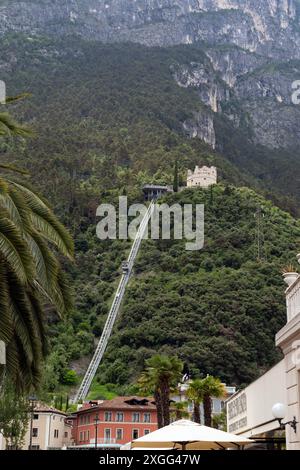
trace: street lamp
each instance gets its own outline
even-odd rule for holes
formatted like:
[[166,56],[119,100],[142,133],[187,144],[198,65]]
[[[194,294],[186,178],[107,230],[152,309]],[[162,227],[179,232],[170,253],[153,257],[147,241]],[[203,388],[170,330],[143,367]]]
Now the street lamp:
[[33,416],[35,405],[36,400],[37,402],[37,398],[34,396],[29,396],[28,399],[30,406],[31,417],[30,422],[30,437],[29,450],[33,449],[32,448],[33,426]]
[[98,417],[98,414],[97,414],[94,420],[95,426],[95,450],[97,450],[97,446],[98,434],[98,425],[100,421]]
[[275,419],[279,420],[280,429],[284,429],[286,425],[290,425],[296,434],[297,430],[297,426],[298,422],[296,421],[296,417],[294,416],[292,421],[290,421],[283,423],[282,421],[285,417],[287,413],[287,409],[285,405],[281,403],[276,403],[272,408],[272,412]]

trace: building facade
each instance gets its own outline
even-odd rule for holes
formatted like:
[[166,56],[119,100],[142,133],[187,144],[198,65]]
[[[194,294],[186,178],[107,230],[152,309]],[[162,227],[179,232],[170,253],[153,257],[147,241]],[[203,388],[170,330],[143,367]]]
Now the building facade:
[[204,166],[202,167],[196,166],[194,172],[188,169],[187,183],[187,187],[196,187],[207,188],[217,183],[217,168],[213,166],[211,167]]
[[286,438],[288,450],[300,450],[300,276],[296,273],[284,274],[288,286],[286,293],[287,315],[287,324],[280,330],[276,336],[276,344],[282,351],[284,355],[284,379],[285,393],[287,408],[287,415],[284,421],[289,421],[295,418],[298,423],[296,433],[290,425],[286,426]]
[[97,446],[97,448],[119,448],[123,445],[151,432],[157,429],[157,416],[155,403],[148,398],[134,397],[118,397],[112,400],[96,401],[91,401],[85,404],[74,414],[73,429],[73,438],[76,446],[83,448],[92,448]]
[[277,403],[286,403],[284,381],[284,361],[281,361],[270,370],[244,389],[236,393],[226,401],[227,413],[227,431],[231,433],[241,435],[250,438],[262,439],[274,437],[279,427],[278,421],[274,419],[272,412],[273,405]]
[[144,199],[147,201],[150,201],[154,199],[158,199],[168,193],[172,193],[174,189],[170,186],[157,185],[153,184],[149,184],[143,186]]
[[[61,411],[49,406],[38,403],[31,414],[23,445],[22,450],[27,450],[30,448],[33,450],[48,450],[63,449],[73,445],[72,434],[72,424],[68,419],[66,414]],[[5,450],[7,447],[4,437],[0,434],[0,450]]]

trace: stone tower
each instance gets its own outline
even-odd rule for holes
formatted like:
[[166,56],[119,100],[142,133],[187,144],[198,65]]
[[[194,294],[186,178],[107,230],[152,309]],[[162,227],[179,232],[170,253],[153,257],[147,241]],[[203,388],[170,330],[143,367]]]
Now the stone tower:
[[213,166],[211,167],[204,166],[200,168],[200,167],[196,166],[194,172],[188,169],[187,183],[187,187],[198,187],[207,188],[217,183],[217,168]]

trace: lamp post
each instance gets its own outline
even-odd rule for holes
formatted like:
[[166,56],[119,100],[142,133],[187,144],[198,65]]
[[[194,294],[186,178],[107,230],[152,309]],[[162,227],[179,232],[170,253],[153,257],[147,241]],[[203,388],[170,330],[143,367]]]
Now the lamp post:
[[98,434],[98,425],[100,421],[98,417],[98,414],[97,414],[94,420],[95,426],[95,450],[97,450],[97,446]]
[[28,397],[28,398],[30,406],[30,411],[31,415],[30,422],[30,435],[29,450],[33,449],[32,448],[33,426],[33,416],[35,405],[35,401],[36,403],[37,399],[35,396],[32,396]]
[[285,405],[281,403],[277,403],[272,407],[272,411],[274,418],[278,420],[280,427],[280,429],[284,429],[286,425],[290,425],[296,434],[297,432],[297,426],[298,422],[296,421],[296,417],[294,416],[292,421],[288,421],[284,423],[282,422],[286,415],[287,411],[286,407]]

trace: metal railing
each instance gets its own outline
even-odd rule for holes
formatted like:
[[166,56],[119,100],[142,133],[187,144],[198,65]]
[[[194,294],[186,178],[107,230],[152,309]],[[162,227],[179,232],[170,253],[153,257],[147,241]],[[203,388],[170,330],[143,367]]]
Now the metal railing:
[[101,336],[93,357],[89,365],[85,375],[75,397],[72,401],[75,403],[86,398],[92,382],[105,352],[109,339],[112,333],[113,328],[120,309],[121,304],[124,296],[125,290],[131,276],[135,260],[145,233],[148,227],[148,224],[154,209],[154,203],[152,200],[143,218],[135,238],[127,261],[128,263],[128,270],[122,274],[114,299]]

